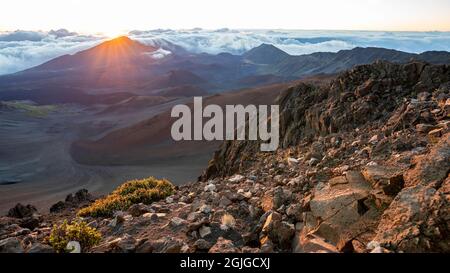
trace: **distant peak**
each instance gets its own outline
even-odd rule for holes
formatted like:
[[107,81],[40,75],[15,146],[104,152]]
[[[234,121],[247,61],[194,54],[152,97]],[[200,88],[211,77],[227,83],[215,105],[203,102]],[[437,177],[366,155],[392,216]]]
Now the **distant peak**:
[[285,58],[289,56],[289,54],[271,44],[268,44],[264,43],[248,51],[243,55],[246,59],[251,61],[255,63],[264,64],[272,64],[277,63],[281,61]]
[[130,42],[134,41],[132,40],[127,36],[120,36],[118,37],[113,39],[108,42]]
[[119,36],[119,37],[106,41],[102,44],[107,45],[124,44],[128,44],[139,43],[135,41],[126,36]]
[[275,53],[288,55],[287,53],[275,46],[271,44],[263,43],[262,44],[248,51],[247,53],[258,52],[270,52]]
[[138,41],[133,40],[126,36],[119,36],[119,37],[106,41],[95,47],[87,51],[108,50],[115,50],[119,48],[123,54],[125,50],[129,51],[132,51],[136,53],[141,52],[152,52],[156,50],[157,48],[143,44]]

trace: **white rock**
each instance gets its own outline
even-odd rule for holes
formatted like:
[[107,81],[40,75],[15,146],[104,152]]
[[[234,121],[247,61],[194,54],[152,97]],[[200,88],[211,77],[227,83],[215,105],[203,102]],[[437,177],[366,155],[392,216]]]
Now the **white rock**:
[[209,184],[204,187],[204,191],[207,192],[209,191],[212,192],[216,191],[216,186],[213,184]]
[[380,243],[376,241],[372,241],[367,244],[367,248],[368,250],[372,250],[378,247],[380,247]]
[[376,166],[379,164],[373,161],[372,161],[370,162],[365,166]]
[[318,162],[319,164],[319,159],[315,158],[311,158],[308,162],[308,165],[312,166],[317,164]]
[[245,177],[241,175],[237,174],[238,175],[235,175],[227,180],[229,180],[229,182],[236,183],[241,182]]
[[377,143],[379,139],[378,136],[378,135],[374,135],[369,141],[369,143]]
[[298,164],[299,162],[299,160],[294,158],[288,158],[288,162],[291,164]]
[[171,197],[167,197],[166,199],[166,203],[168,203],[169,204],[174,202],[174,199]]
[[70,241],[66,246],[66,250],[70,253],[81,253],[81,246],[79,242],[75,241]]
[[186,222],[185,220],[178,217],[175,217],[170,220],[170,224],[175,227],[177,227],[185,223]]
[[379,246],[375,247],[370,253],[377,253],[375,254],[381,253],[385,253],[384,248],[383,248]]
[[200,212],[207,214],[211,213],[212,209],[210,206],[206,205],[202,205],[199,209]]

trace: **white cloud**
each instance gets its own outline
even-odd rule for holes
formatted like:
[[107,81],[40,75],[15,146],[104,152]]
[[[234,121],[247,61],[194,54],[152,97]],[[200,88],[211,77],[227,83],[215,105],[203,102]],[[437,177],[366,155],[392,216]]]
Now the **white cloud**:
[[[303,31],[281,30],[233,30],[227,29],[209,30],[197,29],[179,30],[162,29],[146,31],[130,31],[130,37],[157,47],[163,46],[167,50],[174,52],[178,48],[168,48],[167,41],[192,52],[204,52],[214,54],[225,52],[240,54],[263,43],[272,44],[293,55],[309,54],[316,52],[336,52],[340,50],[353,48],[358,46],[365,47],[373,46],[382,47],[404,51],[418,53],[431,50],[439,50],[450,51],[450,32],[386,32],[340,31]],[[71,54],[90,47],[107,39],[102,36],[92,36],[82,35],[62,29],[48,32],[36,31],[26,31],[0,32],[0,74],[13,73],[42,63],[63,54]],[[167,55],[167,51],[160,51],[153,57],[160,58]]]
[[43,32],[17,31],[5,33],[0,33],[0,74],[12,73],[32,67],[43,63],[53,58],[66,54],[71,54],[90,47],[103,40],[103,37],[89,36],[80,35],[63,30],[56,30],[58,31]]

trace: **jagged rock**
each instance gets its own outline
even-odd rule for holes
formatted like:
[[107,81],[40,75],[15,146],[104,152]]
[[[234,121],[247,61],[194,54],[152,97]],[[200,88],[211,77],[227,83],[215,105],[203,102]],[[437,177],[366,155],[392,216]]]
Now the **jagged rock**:
[[214,245],[210,248],[209,253],[238,253],[240,252],[238,248],[236,247],[235,246],[231,240],[227,240],[221,237],[220,237]]
[[71,195],[70,194],[68,198],[66,198],[66,202],[78,203],[82,203],[83,202],[88,201],[92,198],[87,189],[81,189],[74,194],[73,198],[70,198]]
[[124,214],[123,216],[121,213],[117,213],[113,220],[110,222],[109,226],[113,228],[114,228],[120,225],[125,222]]
[[383,190],[384,194],[391,196],[395,196],[404,186],[403,169],[391,166],[385,166],[377,165],[375,166],[366,166],[362,172],[366,180],[372,183],[372,188],[379,188]]
[[300,232],[297,232],[292,242],[292,249],[293,253],[339,253],[338,249],[333,245],[327,242],[322,238],[318,236],[310,234],[306,235]]
[[436,126],[428,124],[417,124],[416,127],[417,132],[425,134],[429,133],[431,131],[436,129]]
[[54,204],[50,207],[50,213],[57,213],[63,211],[66,207],[66,203],[62,201],[60,201]]
[[19,218],[31,217],[33,214],[37,212],[37,210],[34,206],[30,205],[27,205],[25,206],[20,203],[18,203],[15,207],[10,209],[8,213],[8,217]]
[[132,236],[128,234],[124,234],[123,236],[113,240],[109,242],[107,247],[111,252],[116,253],[131,253],[135,252],[136,248],[136,239]]
[[447,133],[436,145],[430,152],[428,155],[424,155],[420,157],[416,160],[418,162],[415,168],[405,174],[405,186],[409,187],[414,186],[419,184],[436,186],[445,179],[448,174],[450,170],[450,133]]
[[182,227],[181,228],[186,226],[187,225],[187,221],[178,217],[173,217],[170,221],[169,223],[172,228],[178,228]]
[[431,142],[434,143],[438,142],[442,136],[445,132],[443,128],[438,128],[440,129],[435,129],[428,132],[428,136]]
[[212,212],[212,210],[211,206],[204,204],[206,205],[202,205],[199,209],[199,212],[206,214],[208,214]]
[[67,195],[65,201],[60,201],[54,204],[50,207],[50,213],[58,213],[65,210],[66,209],[75,208],[80,206],[87,202],[89,202],[93,199],[91,195],[89,193],[87,189],[82,189],[73,194],[71,194]]
[[[318,228],[313,225],[318,222],[310,219],[306,223],[307,227],[310,221],[314,224],[307,228],[315,228],[317,234],[333,243],[337,245],[341,239],[342,233],[358,235],[359,229],[352,230],[351,226],[356,224],[362,220],[362,218],[370,209],[365,202],[369,197],[371,188],[368,182],[361,178],[357,173],[349,172],[345,179],[346,183],[342,182],[329,185],[315,192],[315,196],[310,202],[311,213],[314,217],[320,219],[320,224]],[[375,212],[375,207],[371,209]],[[343,176],[340,180],[344,180]]]
[[27,253],[55,253],[54,249],[51,246],[39,243],[35,243],[28,249]]
[[0,241],[0,253],[24,253],[24,249],[22,247],[20,240],[16,238],[12,237],[11,237]]
[[39,215],[35,214],[30,217],[28,217],[21,219],[20,224],[21,227],[26,228],[30,230],[34,230],[35,228],[39,227],[41,222],[42,222],[42,217]]
[[384,213],[379,223],[377,233],[374,240],[380,242],[381,246],[398,251],[411,252],[446,252],[450,251],[450,239],[447,235],[450,231],[450,179],[448,176],[446,180],[438,190],[432,187],[420,184],[402,190]]
[[212,246],[213,245],[209,242],[203,239],[198,239],[194,244],[195,249],[198,251],[208,251]]
[[288,216],[294,220],[296,221],[300,221],[302,220],[303,212],[302,205],[300,204],[292,204],[287,208],[286,212],[287,216]]
[[147,213],[151,212],[150,208],[146,205],[141,203],[139,204],[135,204],[130,207],[127,212],[134,217],[138,217]]
[[244,178],[245,180],[245,177],[241,175],[237,174],[227,180],[232,183],[238,183],[242,181]]
[[295,233],[295,228],[293,224],[289,224],[288,222],[282,221],[282,217],[278,212],[273,212],[269,214],[262,229],[262,234],[267,235],[270,240],[280,246],[280,248],[284,249],[288,248]]
[[202,226],[199,230],[199,234],[201,238],[205,238],[206,237],[212,233],[211,228],[207,226]]
[[278,209],[283,205],[287,198],[287,197],[282,187],[278,187],[274,189],[272,193],[270,193],[270,192],[265,195],[264,196],[261,203],[262,203],[262,207],[265,212]]
[[175,238],[169,237],[164,239],[158,240],[153,242],[153,253],[180,253],[184,244],[182,240],[177,239]]
[[232,204],[232,201],[227,198],[226,196],[222,196],[220,199],[219,204],[220,207],[225,208]]

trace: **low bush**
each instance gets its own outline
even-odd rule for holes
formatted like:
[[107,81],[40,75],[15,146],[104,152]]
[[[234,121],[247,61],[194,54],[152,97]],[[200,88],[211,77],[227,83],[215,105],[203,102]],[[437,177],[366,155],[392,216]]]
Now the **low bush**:
[[66,249],[67,244],[71,241],[75,241],[79,242],[81,247],[83,251],[85,251],[96,245],[100,242],[101,238],[101,234],[94,228],[90,227],[84,222],[79,221],[75,221],[69,224],[66,220],[60,225],[54,225],[54,226],[48,239],[49,244],[53,247],[55,251],[59,253],[69,252],[71,251]]
[[171,195],[175,192],[175,188],[168,180],[158,180],[152,177],[146,179],[129,181],[119,187],[110,194],[104,198],[96,200],[93,204],[85,208],[81,209],[77,214],[81,217],[111,217],[115,211],[125,210],[129,208],[131,205],[141,203],[148,204],[165,198]]

